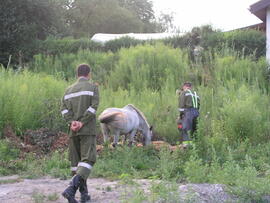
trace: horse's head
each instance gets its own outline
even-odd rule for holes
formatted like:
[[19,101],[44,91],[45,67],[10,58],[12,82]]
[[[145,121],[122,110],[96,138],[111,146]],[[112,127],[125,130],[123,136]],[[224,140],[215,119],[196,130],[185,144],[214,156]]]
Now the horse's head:
[[152,131],[153,127],[154,126],[150,126],[147,131],[145,137],[145,145],[147,145],[151,144],[151,142],[153,135]]

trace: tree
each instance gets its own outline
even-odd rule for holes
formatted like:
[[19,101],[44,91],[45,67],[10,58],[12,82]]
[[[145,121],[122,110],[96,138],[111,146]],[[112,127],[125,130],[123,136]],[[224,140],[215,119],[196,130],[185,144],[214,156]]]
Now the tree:
[[173,13],[167,14],[169,13],[161,13],[155,23],[155,31],[160,32],[172,31],[173,33],[176,29],[174,25],[173,26],[174,15]]
[[71,7],[67,10],[68,16],[68,21],[70,25],[72,32],[73,36],[78,37],[86,36],[90,38],[93,34],[101,32],[106,33],[114,33],[137,32],[142,32],[144,24],[135,14],[126,8],[122,6],[117,0],[76,0],[71,3]]
[[136,15],[144,24],[144,27],[143,32],[147,33],[148,32],[163,32],[175,29],[173,25],[173,20],[174,18],[173,13],[168,13],[170,14],[165,13],[161,13],[158,17],[155,17],[155,14],[153,9],[153,5],[152,1],[146,0],[118,0],[120,3],[120,5],[126,8]]
[[93,34],[102,32],[105,33],[126,33],[131,32],[135,33],[144,32],[144,33],[151,32],[161,32],[171,29],[173,20],[173,14],[162,14],[157,20],[153,10],[153,5],[151,1],[147,0],[70,0],[66,0],[66,14],[67,22],[70,27],[72,31],[72,35],[77,38],[84,36],[91,37]]
[[12,55],[13,62],[18,63],[22,56],[28,57],[34,49],[35,40],[44,40],[47,36],[51,35],[55,35],[58,33],[63,33],[65,29],[63,23],[59,21],[62,19],[58,16],[60,7],[61,6],[52,0],[6,0],[1,2],[0,9],[0,24],[1,28],[0,35],[0,63],[7,65],[9,56]]
[[120,6],[125,8],[132,12],[136,17],[142,21],[142,22],[147,24],[153,22],[155,19],[155,17],[153,9],[153,5],[151,1],[147,0],[118,0],[120,4]]

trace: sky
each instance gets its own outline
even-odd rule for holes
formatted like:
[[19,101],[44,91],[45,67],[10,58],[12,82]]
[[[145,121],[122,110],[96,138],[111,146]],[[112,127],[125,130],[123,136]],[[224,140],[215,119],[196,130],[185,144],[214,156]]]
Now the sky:
[[212,25],[215,29],[219,29],[223,31],[227,31],[255,24],[262,22],[255,16],[249,10],[250,5],[259,1],[260,0],[152,0],[154,9],[158,13],[162,12],[165,13],[174,13],[174,25],[182,32],[190,31],[194,26],[200,26],[208,24]]

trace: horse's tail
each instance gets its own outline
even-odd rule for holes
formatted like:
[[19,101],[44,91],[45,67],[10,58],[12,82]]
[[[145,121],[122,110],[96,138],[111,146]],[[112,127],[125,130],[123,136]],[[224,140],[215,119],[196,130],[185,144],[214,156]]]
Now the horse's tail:
[[99,116],[99,118],[98,118],[101,123],[103,123],[107,124],[115,120],[115,117],[120,114],[122,113],[118,112],[111,112],[109,113],[104,113]]

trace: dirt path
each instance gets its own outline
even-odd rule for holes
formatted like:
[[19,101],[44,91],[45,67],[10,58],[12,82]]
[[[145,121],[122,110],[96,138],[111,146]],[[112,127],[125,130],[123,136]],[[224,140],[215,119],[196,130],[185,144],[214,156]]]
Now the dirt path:
[[[0,185],[0,203],[19,203],[42,202],[49,202],[60,203],[67,202],[61,195],[61,193],[68,184],[70,180],[66,180],[54,179],[49,177],[45,177],[41,179],[33,179],[35,180],[27,179],[22,180],[15,176],[9,178],[5,178],[5,181],[14,183],[6,183]],[[91,194],[93,202],[108,203],[112,202],[115,203],[120,202],[119,200],[121,195],[118,191],[122,189],[118,187],[118,181],[110,181],[103,179],[89,179],[87,185],[88,183],[89,193]],[[77,199],[79,199],[79,194],[77,194]],[[4,180],[2,177],[2,181]]]
[[[63,203],[67,202],[60,194],[68,184],[69,180],[62,180],[49,177],[44,177],[40,179],[21,179],[17,176],[11,176],[7,177],[0,177],[0,203],[42,203],[46,202]],[[189,184],[187,185],[177,185],[177,194],[172,195],[170,203],[171,202],[235,202],[229,195],[225,193],[223,188],[221,185],[213,184]],[[130,190],[132,186],[123,185],[120,181],[111,181],[99,178],[92,178],[87,181],[89,191],[92,197],[92,202],[97,203],[109,203],[132,202],[129,198],[128,191],[136,192],[134,189]],[[149,189],[153,183],[151,180],[136,180],[137,185],[147,194],[149,194]],[[79,194],[76,195],[77,199],[79,199]],[[165,190],[165,197],[168,193]],[[156,181],[158,185],[160,181]],[[154,202],[162,202],[158,200]]]

